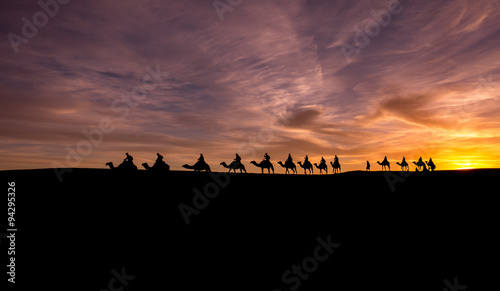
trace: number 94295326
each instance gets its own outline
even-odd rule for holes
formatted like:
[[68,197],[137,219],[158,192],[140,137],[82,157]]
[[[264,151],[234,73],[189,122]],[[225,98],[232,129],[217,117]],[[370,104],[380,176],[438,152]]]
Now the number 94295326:
[[15,182],[8,182],[8,221],[9,227],[14,228],[15,226],[15,198],[16,194],[15,189]]

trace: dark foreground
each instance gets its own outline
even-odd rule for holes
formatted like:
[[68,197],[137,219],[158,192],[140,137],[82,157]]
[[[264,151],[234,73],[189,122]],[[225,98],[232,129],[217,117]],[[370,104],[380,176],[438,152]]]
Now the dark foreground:
[[[396,181],[393,192],[383,172],[354,172],[328,176],[236,175],[172,172],[167,175],[154,175],[143,170],[133,176],[117,176],[110,170],[76,169],[59,184],[53,169],[24,171],[2,171],[0,177],[5,195],[10,181],[16,182],[16,285],[8,283],[6,274],[8,239],[0,235],[2,258],[2,280],[18,290],[36,290],[28,285],[50,290],[364,290],[466,290],[489,290],[498,283],[498,274],[493,268],[498,262],[498,184],[500,170],[448,171],[429,173],[415,173],[405,178],[394,171],[388,181]],[[5,198],[3,209],[8,211]],[[188,214],[182,215],[179,206]],[[5,226],[0,231],[5,234]]]

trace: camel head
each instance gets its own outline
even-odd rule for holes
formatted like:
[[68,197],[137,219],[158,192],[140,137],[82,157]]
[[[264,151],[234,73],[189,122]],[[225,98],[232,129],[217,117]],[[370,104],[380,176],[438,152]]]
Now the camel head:
[[147,164],[149,163],[143,163],[142,165],[145,169],[149,169],[151,167]]
[[182,165],[183,168],[189,168],[189,165],[187,164]]
[[277,163],[283,167],[285,167],[285,165],[281,162],[283,161],[280,161]]
[[256,165],[257,167],[258,163],[257,165],[256,161],[252,161],[249,163]]
[[381,164],[378,160],[377,163],[377,164],[382,165],[382,162]]
[[219,164],[225,167],[227,167],[227,164],[224,162],[222,162]]
[[298,164],[302,167],[303,166],[301,161],[298,161]]

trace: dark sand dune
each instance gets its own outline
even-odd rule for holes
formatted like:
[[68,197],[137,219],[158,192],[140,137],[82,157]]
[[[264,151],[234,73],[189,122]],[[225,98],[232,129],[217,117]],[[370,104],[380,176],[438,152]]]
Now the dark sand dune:
[[[470,290],[479,290],[496,282],[497,276],[485,262],[494,259],[492,252],[498,247],[496,188],[500,170],[444,171],[429,173],[414,173],[404,179],[393,171],[389,180],[397,179],[393,193],[383,172],[352,172],[324,176],[239,174],[235,175],[182,172],[171,172],[165,175],[154,175],[142,170],[131,176],[114,175],[111,170],[76,169],[59,184],[53,170],[0,171],[1,181],[16,181],[18,229],[18,271],[19,286],[36,281],[55,290],[107,290],[112,268],[120,271],[124,266],[127,275],[135,275],[124,290],[153,290],[152,286],[164,286],[163,290],[292,290],[300,280],[300,290],[444,290],[446,278],[451,282],[457,277],[460,284],[469,286]],[[316,266],[310,261],[311,274],[289,275],[284,283],[281,276],[294,265],[302,265],[305,258],[312,257],[320,239],[328,240],[341,245]],[[204,192],[205,186],[213,198],[197,199],[199,214],[190,216],[188,226],[179,209],[181,203],[192,207],[196,191]]]

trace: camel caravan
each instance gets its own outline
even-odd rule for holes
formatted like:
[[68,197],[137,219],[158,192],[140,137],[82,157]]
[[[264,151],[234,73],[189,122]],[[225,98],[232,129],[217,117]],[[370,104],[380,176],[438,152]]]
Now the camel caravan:
[[[326,161],[322,156],[320,162],[312,164],[306,154],[304,161],[298,161],[297,164],[304,170],[304,174],[308,175],[314,174],[314,168],[318,169],[320,174],[328,174],[328,166]],[[132,156],[126,153],[126,157],[121,164],[116,168],[112,162],[105,163],[111,170],[123,173],[138,171],[138,167],[134,165]],[[157,158],[154,165],[150,166],[146,163],[141,164],[147,171],[155,173],[165,173],[170,171],[170,166],[163,161],[163,156],[157,152]],[[229,165],[225,162],[221,162],[220,165],[228,170],[229,174],[232,170],[236,174],[238,169],[240,173],[247,173],[246,168],[241,161],[241,158],[237,153],[235,158]],[[183,164],[183,168],[197,172],[205,171],[206,172],[211,172],[211,168],[205,161],[203,154],[201,154],[197,162],[193,165]],[[265,169],[268,174],[274,173],[274,167],[272,162],[270,161],[271,157],[266,152],[262,161],[258,163],[254,161],[249,162],[260,169],[263,175]],[[421,156],[418,161],[412,161],[416,167],[415,172],[424,172],[433,171],[437,168],[431,158],[427,161],[423,161]],[[297,167],[290,153],[284,163],[280,160],[277,164],[286,169],[284,174],[298,174]],[[341,165],[336,154],[334,160],[330,162],[333,174],[341,173]],[[382,167],[382,171],[391,171],[390,163],[386,155],[382,162],[376,161]],[[402,162],[395,162],[401,169],[401,171],[410,171],[409,164],[403,155]],[[371,167],[370,162],[367,160],[366,171],[370,171]]]
[[[418,161],[418,162],[413,161],[413,164],[417,165],[416,172],[422,172],[433,171],[437,168],[431,158],[427,161],[424,162],[421,156]],[[382,162],[377,161],[378,164],[382,166],[382,171],[392,170],[390,168],[390,163],[387,159],[387,157],[386,156]],[[404,156],[400,164],[400,162],[396,162],[397,165],[401,167],[401,171],[409,171],[409,165]],[[367,171],[371,170],[370,169],[370,165],[368,160],[367,162]]]

